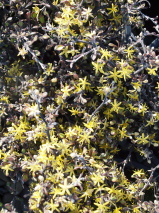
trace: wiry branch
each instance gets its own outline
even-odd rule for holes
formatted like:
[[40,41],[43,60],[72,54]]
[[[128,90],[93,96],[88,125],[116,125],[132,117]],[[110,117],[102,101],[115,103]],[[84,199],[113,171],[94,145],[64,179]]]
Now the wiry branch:
[[144,186],[139,193],[139,196],[143,195],[143,193],[147,188],[148,187],[149,187],[153,179],[154,172],[159,168],[159,165],[157,165],[157,166],[150,170],[148,171],[151,171],[150,177],[149,177]]
[[91,117],[89,118],[88,123],[89,123],[97,112],[98,111],[99,111],[101,107],[105,104],[108,104],[109,102],[108,95],[113,92],[113,90],[117,87],[114,87],[115,82],[113,80],[112,84],[112,88],[108,93],[107,92],[103,101],[93,113]]
[[[75,59],[72,60],[66,60],[67,62],[71,62],[70,66],[72,69],[74,63],[76,63],[81,58],[96,50],[94,50],[95,48],[92,49],[84,53],[81,53],[81,54],[77,55],[74,57]],[[76,57],[76,58],[75,57]]]
[[46,127],[46,131],[49,141],[51,141],[49,129],[48,123],[46,121],[42,113],[41,114],[40,103],[37,97],[36,99],[35,99],[38,106],[38,111],[39,109],[40,114],[39,114],[44,123],[45,123]]
[[40,62],[40,61],[36,55],[33,51],[32,49],[31,51],[31,49],[27,43],[28,42],[24,42],[24,46],[27,52],[28,51],[33,57],[33,58],[41,69],[44,71],[46,70],[46,65]]

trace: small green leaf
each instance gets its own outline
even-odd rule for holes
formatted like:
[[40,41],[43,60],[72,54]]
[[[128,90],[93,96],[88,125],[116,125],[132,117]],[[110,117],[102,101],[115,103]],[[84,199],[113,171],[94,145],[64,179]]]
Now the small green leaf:
[[39,20],[42,24],[46,22],[45,21],[44,16],[40,16],[39,19]]

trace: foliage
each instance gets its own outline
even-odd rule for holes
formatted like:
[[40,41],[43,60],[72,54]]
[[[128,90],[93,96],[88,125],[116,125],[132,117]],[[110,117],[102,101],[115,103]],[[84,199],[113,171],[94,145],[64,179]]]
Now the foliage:
[[[158,93],[159,89],[158,77],[159,59],[156,49],[146,46],[143,41],[146,36],[153,35],[143,28],[144,19],[148,17],[141,10],[147,5],[147,1],[115,0],[88,1],[72,0],[21,1],[15,0],[8,4],[4,2],[0,6],[3,12],[1,20],[0,61],[0,99],[1,111],[0,168],[11,181],[21,180],[22,184],[28,182],[30,192],[27,209],[28,212],[83,212],[101,213],[140,212],[156,212],[159,207],[157,197],[146,200],[146,196],[150,189],[155,189],[158,179],[158,160],[159,133],[158,129],[159,117],[158,109],[159,105]],[[8,206],[3,204],[3,212],[7,209],[12,212],[16,210],[15,206]],[[157,25],[155,18],[150,18],[151,21]],[[142,33],[136,34],[136,29]],[[18,195],[14,191],[14,198]]]

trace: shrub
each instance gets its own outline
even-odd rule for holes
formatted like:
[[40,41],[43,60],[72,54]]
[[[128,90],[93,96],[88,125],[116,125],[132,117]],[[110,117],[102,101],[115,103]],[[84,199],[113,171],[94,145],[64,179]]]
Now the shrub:
[[38,0],[32,2],[15,0],[8,4],[4,1],[1,5],[1,63],[1,92],[0,96],[1,110],[0,168],[4,173],[4,185],[12,195],[11,202],[2,202],[2,212],[8,211],[13,212],[81,212],[108,213],[133,212],[157,212],[158,206],[157,191],[152,193],[152,189],[157,189],[158,173],[158,125],[159,121],[158,104],[158,95],[159,89],[158,76],[159,58],[157,52],[156,40],[146,47],[144,40],[147,36],[158,36],[158,34],[151,33],[144,28],[144,19],[150,19],[158,27],[156,19],[148,17],[143,12],[143,8],[148,5],[147,1],[116,0],[88,1],[69,0],[71,1],[47,0],[42,2]]

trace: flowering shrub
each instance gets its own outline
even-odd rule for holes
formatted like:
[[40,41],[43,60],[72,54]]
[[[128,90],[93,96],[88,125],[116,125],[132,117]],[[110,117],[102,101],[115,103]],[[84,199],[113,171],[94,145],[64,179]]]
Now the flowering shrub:
[[[153,18],[147,17],[141,10],[147,5],[147,1],[116,0],[86,1],[73,0],[35,1],[30,2],[16,0],[8,4],[2,2],[0,6],[4,12],[3,21],[1,27],[1,57],[0,108],[1,112],[0,167],[10,183],[20,181],[23,189],[26,182],[29,187],[29,193],[18,193],[16,188],[12,189],[13,198],[9,204],[2,203],[3,212],[7,211],[47,212],[83,212],[101,213],[140,212],[156,212],[159,207],[157,196],[157,187],[159,162],[158,153],[159,139],[158,127],[159,119],[158,105],[159,101],[158,95],[159,89],[158,77],[159,59],[156,48],[145,45],[144,38],[151,35],[158,36],[158,34],[148,32],[143,27],[144,19],[149,18],[157,27],[157,21]],[[14,202],[18,195],[23,203],[28,196],[27,203],[18,211]],[[148,197],[152,189],[156,190]],[[140,33],[136,34],[137,29]]]

